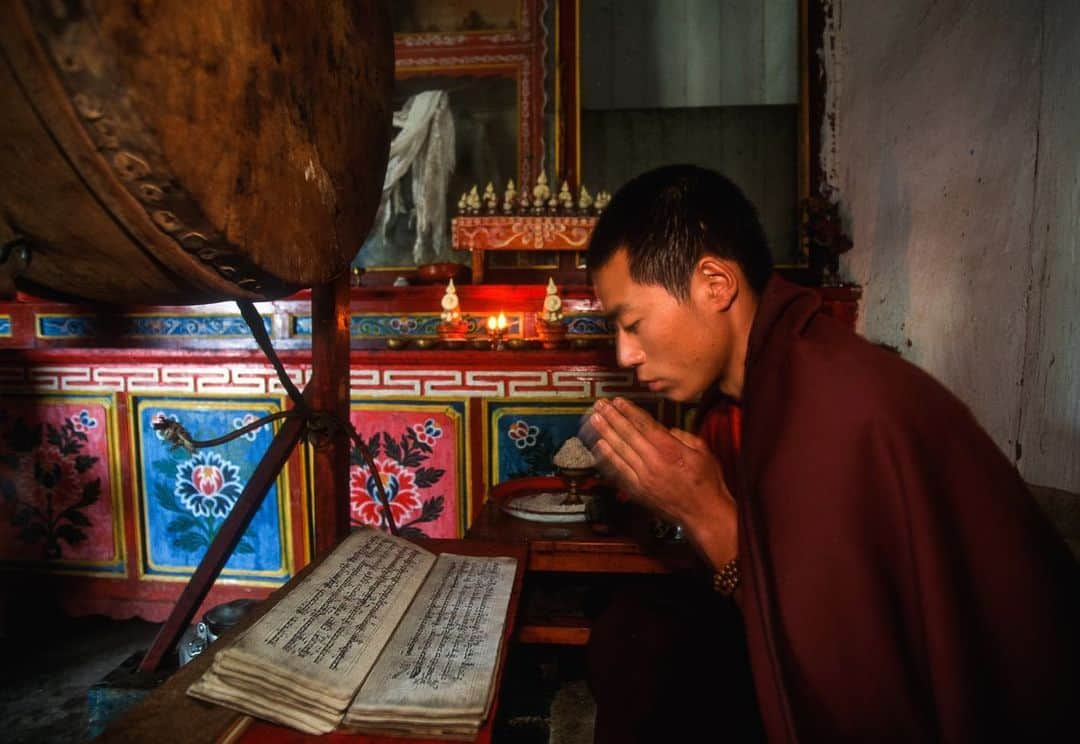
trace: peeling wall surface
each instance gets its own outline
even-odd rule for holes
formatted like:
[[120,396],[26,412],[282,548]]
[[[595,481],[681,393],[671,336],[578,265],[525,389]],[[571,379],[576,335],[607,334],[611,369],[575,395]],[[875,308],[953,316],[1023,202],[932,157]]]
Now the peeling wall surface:
[[1029,481],[1080,492],[1080,248],[1080,87],[1077,82],[1077,70],[1080,65],[1080,3],[1070,0],[1047,1],[1044,20],[1038,168],[1033,226],[1031,294],[1027,320],[1027,345],[1020,410],[1019,440],[1022,446],[1021,471]]
[[850,221],[855,248],[844,258],[843,271],[864,288],[859,331],[869,338],[898,348],[904,357],[930,372],[965,401],[988,432],[1031,482],[1080,492],[1080,348],[1077,237],[1080,226],[1080,88],[1074,81],[1080,53],[1080,4],[1071,0],[1019,3],[1012,0],[862,0],[855,2],[832,1],[828,6],[825,62],[829,83],[822,163]]

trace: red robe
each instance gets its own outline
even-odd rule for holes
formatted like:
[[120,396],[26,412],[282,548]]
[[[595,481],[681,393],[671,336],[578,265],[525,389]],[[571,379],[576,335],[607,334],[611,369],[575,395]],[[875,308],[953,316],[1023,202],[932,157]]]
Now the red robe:
[[819,311],[818,295],[775,277],[766,288],[751,331],[741,411],[742,434],[732,489],[739,503],[740,595],[756,692],[769,740],[976,741],[1008,737],[1024,742],[1059,735],[1080,703],[1080,572],[1071,554],[1030,496],[1018,474],[961,402],[925,373],[890,352],[870,344]]

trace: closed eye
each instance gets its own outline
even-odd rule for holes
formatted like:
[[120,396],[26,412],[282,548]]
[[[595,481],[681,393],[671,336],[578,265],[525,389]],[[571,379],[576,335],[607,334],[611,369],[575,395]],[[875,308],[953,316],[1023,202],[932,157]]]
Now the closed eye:
[[630,324],[622,326],[625,333],[632,334],[636,333],[640,325],[640,319]]

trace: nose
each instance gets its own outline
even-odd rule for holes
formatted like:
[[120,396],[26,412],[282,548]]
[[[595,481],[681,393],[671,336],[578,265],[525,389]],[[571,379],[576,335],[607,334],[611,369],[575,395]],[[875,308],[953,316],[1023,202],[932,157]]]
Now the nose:
[[630,336],[620,329],[616,330],[616,359],[619,366],[626,368],[639,366],[644,362],[645,356],[641,346]]

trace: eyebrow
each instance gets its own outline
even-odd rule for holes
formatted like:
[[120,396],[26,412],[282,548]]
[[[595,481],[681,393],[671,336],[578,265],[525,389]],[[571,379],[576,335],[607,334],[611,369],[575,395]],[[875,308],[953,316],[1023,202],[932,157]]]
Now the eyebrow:
[[613,319],[617,319],[619,315],[627,311],[629,306],[624,302],[619,302],[611,309],[605,311],[604,315],[609,318]]

